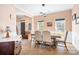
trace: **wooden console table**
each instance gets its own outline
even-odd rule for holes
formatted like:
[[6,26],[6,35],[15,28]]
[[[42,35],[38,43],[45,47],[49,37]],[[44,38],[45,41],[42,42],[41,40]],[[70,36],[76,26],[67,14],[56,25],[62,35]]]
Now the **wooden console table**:
[[0,39],[0,55],[18,55],[20,52],[22,48],[21,45],[21,36],[15,36],[17,37],[13,37]]

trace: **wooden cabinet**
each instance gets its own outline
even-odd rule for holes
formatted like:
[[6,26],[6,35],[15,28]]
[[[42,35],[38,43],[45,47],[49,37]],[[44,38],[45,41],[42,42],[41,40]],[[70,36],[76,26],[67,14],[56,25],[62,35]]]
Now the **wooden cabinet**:
[[15,46],[14,42],[0,42],[0,55],[13,55],[14,53],[14,44]]
[[21,45],[21,41],[13,41],[11,42],[0,42],[0,55],[16,55],[20,54],[21,49],[22,49]]
[[0,55],[16,55],[20,54],[21,49],[22,49],[21,45],[21,41],[22,37],[21,36],[17,36],[15,37],[5,38],[0,40]]

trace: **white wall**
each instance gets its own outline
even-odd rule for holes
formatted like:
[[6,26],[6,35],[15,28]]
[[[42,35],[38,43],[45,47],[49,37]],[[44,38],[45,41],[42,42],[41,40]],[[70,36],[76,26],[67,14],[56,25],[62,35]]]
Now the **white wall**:
[[72,43],[72,32],[68,32],[67,41],[67,42]]
[[72,43],[77,50],[79,51],[79,24],[76,24],[75,21],[72,21],[72,27],[73,25],[72,30]]
[[75,32],[73,32],[72,35],[72,43],[77,50],[79,51],[79,37],[77,33]]
[[[15,6],[13,5],[4,4],[0,5],[0,29],[1,27],[4,31],[6,27],[6,26],[10,26],[11,31],[14,33],[16,33],[16,15],[15,11],[16,13]],[[11,20],[10,17],[10,13],[11,15]]]

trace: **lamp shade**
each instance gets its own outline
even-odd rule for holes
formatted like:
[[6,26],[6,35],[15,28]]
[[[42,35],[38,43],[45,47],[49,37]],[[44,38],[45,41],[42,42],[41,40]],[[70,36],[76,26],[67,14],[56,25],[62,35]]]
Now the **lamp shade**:
[[7,32],[11,32],[9,25],[8,27],[7,25],[5,31]]
[[9,26],[6,26],[5,33],[6,31],[6,38],[10,37],[10,34],[9,34],[11,31]]

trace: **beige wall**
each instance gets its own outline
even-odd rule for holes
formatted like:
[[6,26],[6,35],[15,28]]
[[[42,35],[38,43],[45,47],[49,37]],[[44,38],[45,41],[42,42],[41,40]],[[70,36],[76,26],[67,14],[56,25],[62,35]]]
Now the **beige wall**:
[[[65,25],[66,23],[66,30],[71,31],[72,29],[72,10],[68,10],[60,12],[59,12],[51,14],[50,14],[46,17],[45,18],[41,16],[35,16],[34,19],[34,30],[38,30],[37,26],[37,22],[41,20],[44,20],[45,24],[45,30],[51,30],[49,31],[55,30],[55,19],[60,19],[65,18],[66,22]],[[47,27],[47,22],[50,21],[51,21],[53,26],[51,27]]]
[[[15,6],[14,5],[10,5],[6,4],[8,5],[3,4],[5,5],[0,5],[0,26],[4,31],[6,27],[6,26],[10,26],[11,30],[11,31],[15,33],[16,31],[16,15],[15,11],[16,13]],[[11,20],[10,17],[10,13],[11,15]]]

